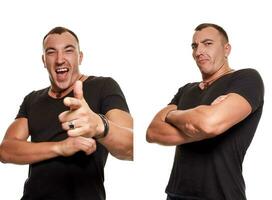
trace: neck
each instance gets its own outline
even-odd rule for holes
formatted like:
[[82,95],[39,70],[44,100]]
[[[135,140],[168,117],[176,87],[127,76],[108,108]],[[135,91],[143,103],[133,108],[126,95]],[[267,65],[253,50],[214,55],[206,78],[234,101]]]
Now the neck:
[[[73,90],[73,85],[71,85],[71,86],[65,89],[61,90],[57,90],[55,89],[51,86],[49,91],[48,92],[49,96],[54,97],[52,98],[56,98],[58,99],[63,97]],[[83,74],[79,74],[79,78],[77,80],[85,81],[83,80],[85,80],[85,76]]]
[[209,82],[211,80],[217,79],[215,78],[219,76],[224,73],[225,73],[225,72],[230,70],[230,68],[227,61],[224,61],[219,68],[215,71],[214,72],[205,74],[205,73],[202,74],[202,78],[204,82]]
[[205,89],[215,81],[225,75],[230,73],[234,71],[234,70],[230,68],[227,64],[227,63],[224,62],[222,66],[220,66],[220,67],[216,72],[209,76],[203,76],[203,80],[204,81],[200,82],[199,86],[202,90]]

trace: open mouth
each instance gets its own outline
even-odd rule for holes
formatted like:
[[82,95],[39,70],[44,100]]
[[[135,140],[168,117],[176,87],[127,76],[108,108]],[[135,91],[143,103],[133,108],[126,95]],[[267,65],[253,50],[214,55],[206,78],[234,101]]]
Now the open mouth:
[[55,70],[57,76],[57,80],[60,81],[65,81],[67,77],[69,70],[69,68],[65,67],[60,67]]
[[66,73],[70,70],[69,69],[65,67],[63,68],[58,68],[54,71],[58,74],[61,74]]

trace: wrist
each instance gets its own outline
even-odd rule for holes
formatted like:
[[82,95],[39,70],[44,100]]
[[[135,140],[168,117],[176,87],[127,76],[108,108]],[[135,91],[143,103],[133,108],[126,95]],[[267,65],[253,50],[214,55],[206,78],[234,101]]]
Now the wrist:
[[98,113],[97,116],[97,123],[96,132],[94,136],[94,138],[98,137],[103,134],[104,130],[104,125],[102,120],[100,116],[99,115]]
[[166,122],[171,124],[171,117],[174,111],[175,110],[171,110],[166,114],[165,121]]
[[58,142],[53,142],[52,144],[52,148],[51,149],[54,155],[55,154],[57,156],[63,156],[63,151],[61,150],[62,148],[61,149],[62,145],[62,141]]
[[94,137],[94,139],[98,139],[105,138],[107,135],[109,131],[109,124],[108,120],[105,115],[101,114],[98,114],[99,118],[100,118],[97,128],[97,133]]

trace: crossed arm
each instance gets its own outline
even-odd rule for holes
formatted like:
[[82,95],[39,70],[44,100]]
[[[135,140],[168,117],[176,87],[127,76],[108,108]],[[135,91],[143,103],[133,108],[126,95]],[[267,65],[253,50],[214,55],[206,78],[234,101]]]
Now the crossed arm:
[[223,133],[227,130],[247,117],[251,112],[251,106],[245,98],[235,93],[231,93],[219,97],[210,105],[203,105],[187,110],[177,110],[177,105],[169,105],[160,111],[154,118],[148,128],[146,138],[148,142],[153,142],[165,145],[178,145],[206,139],[214,137]]

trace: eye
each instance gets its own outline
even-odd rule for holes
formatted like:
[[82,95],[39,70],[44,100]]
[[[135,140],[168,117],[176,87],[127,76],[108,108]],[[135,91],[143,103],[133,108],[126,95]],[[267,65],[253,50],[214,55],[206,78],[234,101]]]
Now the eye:
[[56,52],[53,50],[47,50],[46,53],[46,55],[52,55]]
[[192,44],[191,46],[194,51],[197,47],[197,44]]
[[210,46],[214,43],[210,42],[205,42],[204,45],[206,46]]
[[64,51],[67,53],[73,53],[74,51],[74,49],[72,48],[68,48]]

